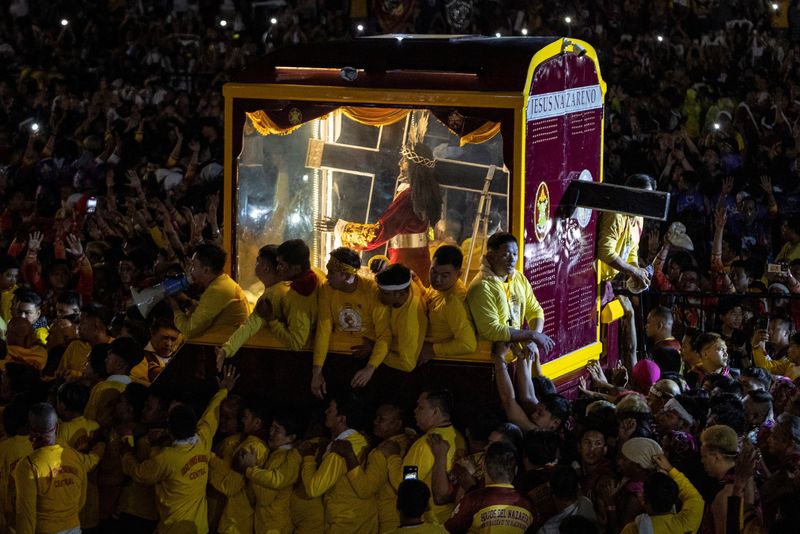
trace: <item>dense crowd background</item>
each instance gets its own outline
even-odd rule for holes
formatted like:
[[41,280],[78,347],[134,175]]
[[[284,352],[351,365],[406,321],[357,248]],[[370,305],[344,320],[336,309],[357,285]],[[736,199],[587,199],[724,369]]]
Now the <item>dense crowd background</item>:
[[[702,532],[721,532],[721,495],[741,495],[746,525],[753,532],[792,532],[798,520],[800,436],[800,309],[800,214],[800,1],[723,0],[421,1],[394,4],[414,6],[409,17],[377,17],[378,3],[303,0],[262,2],[190,0],[130,1],[0,1],[0,275],[4,348],[19,363],[5,365],[1,390],[6,434],[0,452],[25,433],[25,412],[41,391],[54,390],[65,377],[39,388],[39,377],[55,375],[61,357],[75,339],[95,345],[130,336],[155,349],[154,333],[175,332],[167,306],[148,323],[131,310],[131,288],[145,288],[183,269],[197,244],[221,242],[223,84],[252,60],[277,47],[385,32],[569,35],[586,40],[597,49],[606,82],[605,179],[620,182],[630,173],[650,173],[673,198],[667,223],[647,222],[639,251],[641,266],[652,266],[653,285],[638,301],[647,364],[627,372],[590,368],[580,398],[571,403],[540,391],[537,415],[550,421],[525,435],[502,418],[463,422],[469,440],[463,473],[450,479],[451,502],[483,484],[482,450],[489,439],[511,443],[520,459],[516,489],[551,508],[534,513],[540,532],[558,532],[561,520],[573,514],[587,519],[565,521],[559,532],[618,532],[640,514],[661,515],[683,502],[682,531],[655,520],[655,532],[697,531],[697,488],[707,504]],[[102,434],[104,439],[167,426],[168,395],[129,388]],[[231,446],[227,439],[248,432],[265,437],[273,419],[266,409],[234,403],[215,443]],[[61,392],[57,403],[62,421],[81,416],[88,393]],[[83,380],[89,388],[112,374],[101,350],[93,351]],[[720,333],[728,354],[717,369],[703,369],[704,352],[720,344],[710,333]],[[0,505],[8,522],[10,465],[0,453]],[[279,413],[273,421],[300,441],[306,424]],[[449,412],[447,396],[438,392],[433,403],[425,396],[422,408]],[[93,527],[120,515],[119,508],[95,513]],[[260,420],[264,428],[241,428],[241,412]],[[372,437],[375,445],[390,436],[377,425]],[[348,458],[348,450],[321,448],[320,452]],[[121,475],[109,487],[126,487],[131,482]],[[431,427],[416,414],[416,426],[425,433]],[[430,446],[441,462],[441,447],[434,439]],[[500,465],[503,454],[497,448],[489,455]],[[32,375],[26,362],[41,361]],[[673,465],[692,482],[674,476]],[[398,452],[381,447],[387,459]],[[235,467],[247,473],[247,460]]]

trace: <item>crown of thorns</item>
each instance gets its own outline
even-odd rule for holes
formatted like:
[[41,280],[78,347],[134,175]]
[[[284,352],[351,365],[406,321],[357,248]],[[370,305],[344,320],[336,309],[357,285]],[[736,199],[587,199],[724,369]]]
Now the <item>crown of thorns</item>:
[[403,146],[401,150],[401,155],[405,158],[415,163],[416,164],[425,166],[431,168],[435,166],[437,160],[424,157],[416,153],[411,147],[407,146]]

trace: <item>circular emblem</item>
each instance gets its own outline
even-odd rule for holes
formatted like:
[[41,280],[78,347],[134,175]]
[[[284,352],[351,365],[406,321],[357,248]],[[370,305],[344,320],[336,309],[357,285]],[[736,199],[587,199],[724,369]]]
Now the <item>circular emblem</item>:
[[[573,215],[573,216],[578,222],[581,228],[585,228],[589,224],[592,214],[592,210],[587,208],[577,207]],[[593,178],[591,172],[585,169],[580,173],[579,180],[592,182]]]
[[300,109],[296,107],[292,107],[288,112],[288,120],[290,124],[295,126],[302,123],[303,119],[303,115]]
[[453,131],[457,133],[461,133],[464,125],[464,116],[454,109],[448,116],[448,127]]
[[535,228],[535,233],[538,241],[542,241],[549,231],[551,226],[550,215],[550,194],[546,183],[541,182],[536,191],[536,200],[534,212]]
[[363,322],[359,311],[351,306],[347,305],[340,309],[338,316],[339,324],[341,330],[347,332],[360,332],[362,329]]
[[445,9],[447,22],[452,32],[461,32],[466,30],[469,26],[473,17],[473,5],[472,0],[452,0],[446,4]]

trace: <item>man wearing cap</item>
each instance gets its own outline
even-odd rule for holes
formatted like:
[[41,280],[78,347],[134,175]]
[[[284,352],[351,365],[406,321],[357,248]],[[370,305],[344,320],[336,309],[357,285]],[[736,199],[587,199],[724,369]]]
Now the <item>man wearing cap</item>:
[[658,431],[662,434],[666,434],[673,431],[684,432],[690,432],[695,422],[694,418],[678,399],[672,398],[665,403],[663,408],[657,413],[655,418]]
[[389,316],[383,304],[378,300],[377,289],[373,280],[359,276],[358,271],[361,265],[359,255],[354,251],[343,246],[332,251],[327,266],[327,281],[319,288],[318,303],[318,318],[314,342],[311,390],[314,395],[321,399],[327,392],[326,383],[322,371],[329,351],[350,352],[360,357],[367,357],[376,362],[383,361],[388,352],[391,339]]
[[[706,510],[703,520],[703,532],[712,532],[718,534],[723,534],[727,532],[728,498],[733,495],[735,478],[734,469],[739,451],[738,437],[733,429],[725,425],[714,425],[705,429],[701,435],[701,461],[706,472],[713,478],[719,481],[720,486]],[[741,517],[741,513],[736,515]]]
[[376,281],[378,285],[378,298],[385,308],[380,312],[388,316],[391,334],[391,340],[388,353],[371,355],[366,366],[356,373],[351,383],[352,387],[363,387],[370,379],[381,362],[393,369],[409,373],[416,367],[418,357],[422,347],[427,329],[427,317],[425,312],[424,291],[418,284],[412,281],[412,273],[408,268],[400,264],[394,264],[376,275]]
[[653,414],[658,414],[667,402],[682,392],[677,382],[671,379],[660,379],[652,385],[647,394],[647,401]]
[[[679,471],[673,467],[665,455],[661,454],[655,456],[654,461],[660,471],[650,475],[644,482],[644,506],[647,513],[638,516],[622,530],[622,534],[659,534],[696,532],[700,526],[703,517],[704,501],[701,495],[688,479]],[[681,511],[676,513],[674,510],[678,500],[681,504]]]
[[623,526],[634,520],[636,516],[645,511],[639,498],[643,495],[643,483],[657,468],[653,457],[664,453],[659,444],[653,440],[641,437],[636,437],[627,440],[622,446],[619,465],[621,473],[628,482],[618,491],[613,499],[615,506],[616,514],[608,513],[608,532],[619,532]]

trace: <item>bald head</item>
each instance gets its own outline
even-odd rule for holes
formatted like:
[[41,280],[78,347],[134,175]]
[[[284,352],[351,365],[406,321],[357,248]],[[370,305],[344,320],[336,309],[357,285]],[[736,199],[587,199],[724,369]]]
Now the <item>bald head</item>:
[[649,312],[645,327],[647,336],[657,341],[667,338],[672,336],[673,316],[670,309],[662,306],[655,308]]
[[32,406],[28,415],[28,421],[30,436],[30,441],[35,449],[46,446],[55,444],[57,424],[58,420],[56,411],[54,407],[48,403],[39,403]]
[[681,394],[681,390],[679,385],[674,381],[670,379],[661,379],[654,384],[652,388],[661,393],[669,395],[673,397]]

